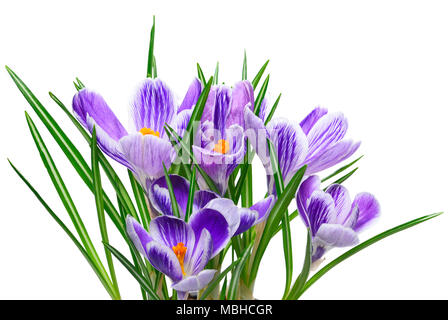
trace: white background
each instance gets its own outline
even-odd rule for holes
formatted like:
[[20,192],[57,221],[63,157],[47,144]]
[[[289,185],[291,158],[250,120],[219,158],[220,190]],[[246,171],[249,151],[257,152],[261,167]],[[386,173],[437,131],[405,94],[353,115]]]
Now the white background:
[[[157,19],[155,52],[159,74],[181,98],[196,72],[196,62],[200,62],[207,76],[212,74],[216,61],[220,62],[220,80],[230,84],[240,79],[243,51],[247,50],[250,80],[267,58],[271,60],[268,71],[271,75],[269,95],[272,104],[279,92],[284,93],[277,114],[299,121],[316,105],[345,113],[350,123],[348,136],[363,142],[357,155],[364,154],[359,170],[346,184],[353,195],[361,191],[370,191],[376,195],[382,206],[382,219],[360,236],[363,240],[393,226],[423,215],[447,210],[448,153],[447,149],[448,87],[448,6],[446,1],[244,1],[159,1],[78,1],[72,2],[50,1],[2,1],[0,5],[0,64],[10,66],[29,86],[60,123],[89,161],[89,149],[77,131],[47,94],[50,89],[69,107],[75,90],[71,82],[77,75],[89,87],[102,93],[118,116],[127,123],[127,108],[135,87],[145,77],[149,31],[154,13]],[[108,299],[107,294],[80,253],[10,168],[6,160],[7,156],[38,189],[56,212],[69,224],[69,219],[51,184],[26,126],[24,110],[28,111],[40,130],[71,192],[78,209],[101,254],[101,245],[93,197],[14,85],[4,69],[0,74],[1,145],[0,152],[0,299]],[[393,236],[367,249],[334,268],[303,295],[303,299],[448,299],[448,261],[447,252],[448,216],[445,215]],[[255,297],[277,299],[281,297],[284,281],[283,255],[280,236],[269,247],[262,264],[256,286]],[[292,223],[296,273],[300,270],[305,244],[305,230],[299,220]],[[123,299],[140,298],[139,288],[133,278],[116,262]],[[259,167],[253,183],[259,196],[265,193],[264,171]],[[126,252],[119,235],[110,230],[112,244]],[[326,257],[331,260],[345,250],[333,250]],[[126,171],[117,165],[123,180],[127,182]]]

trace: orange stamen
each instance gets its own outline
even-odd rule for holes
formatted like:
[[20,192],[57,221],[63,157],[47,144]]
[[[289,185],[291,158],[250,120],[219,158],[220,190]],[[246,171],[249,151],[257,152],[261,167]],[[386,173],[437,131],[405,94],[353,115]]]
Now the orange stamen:
[[226,154],[229,150],[229,145],[228,141],[224,139],[219,139],[217,145],[216,143],[213,150],[219,153]]
[[141,133],[143,134],[141,135],[146,135],[148,134],[156,136],[156,137],[160,137],[160,133],[157,131],[155,131],[150,128],[143,128],[138,131]]
[[184,270],[184,259],[187,249],[182,242],[179,242],[177,245],[172,247],[173,250],[180,264],[183,275],[185,276],[186,274]]

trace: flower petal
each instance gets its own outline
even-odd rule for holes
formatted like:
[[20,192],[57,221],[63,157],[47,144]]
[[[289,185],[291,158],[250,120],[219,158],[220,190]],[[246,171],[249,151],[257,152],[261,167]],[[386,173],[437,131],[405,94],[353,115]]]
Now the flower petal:
[[178,113],[176,117],[174,119],[172,125],[172,127],[181,138],[182,138],[186,130],[192,114],[192,109],[187,109],[189,110],[184,110]]
[[350,217],[351,212],[352,212],[351,208],[352,202],[351,204],[351,199],[348,191],[345,187],[339,184],[334,184],[329,186],[326,192],[331,195],[335,203],[336,217],[334,222],[343,225]]
[[248,230],[254,225],[255,225],[259,217],[259,215],[257,211],[249,209],[250,208],[238,208],[238,212],[240,219],[238,228],[234,234],[232,235],[238,235]]
[[250,207],[251,210],[254,210],[258,212],[258,216],[257,221],[254,223],[257,224],[265,220],[269,215],[270,211],[274,205],[275,203],[275,195],[271,195],[259,201]]
[[215,141],[221,139],[225,139],[225,131],[228,117],[230,110],[229,106],[231,101],[231,91],[229,87],[225,86],[219,86],[217,90],[215,104],[213,108],[213,119],[214,129],[219,133],[219,137],[215,137]]
[[[151,185],[149,189],[149,197],[151,202],[160,213],[166,215],[173,215],[170,197],[169,196],[168,186],[167,186],[165,177],[163,176],[154,181]],[[169,176],[172,184],[175,197],[180,209],[181,217],[184,218],[188,201],[189,189],[190,185],[188,181],[183,177],[178,175],[171,174]]]
[[211,191],[205,190],[200,190],[195,192],[193,206],[193,213],[198,211],[207,205],[210,201],[219,197],[217,194]]
[[308,217],[311,229],[312,235],[315,236],[318,230],[322,224],[329,223],[333,223],[336,213],[333,199],[330,195],[320,190],[315,190],[309,199],[306,212]]
[[181,111],[191,109],[195,106],[202,91],[202,85],[200,81],[196,78],[195,78],[190,85],[184,98],[178,110],[178,115]]
[[379,217],[380,213],[380,207],[379,203],[373,195],[369,193],[364,192],[356,195],[352,206],[359,208],[359,213],[357,221],[353,228],[357,232],[361,231],[371,223],[375,219]]
[[250,81],[244,80],[245,81],[240,81],[235,84],[232,90],[232,100],[231,104],[230,111],[227,122],[227,127],[234,124],[238,124],[239,126],[244,127],[244,109],[247,105],[252,111],[254,107],[254,93],[252,85]]
[[132,241],[138,251],[146,256],[147,252],[146,250],[147,246],[152,240],[149,234],[132,216],[128,215],[126,218],[126,230],[129,237]]
[[204,288],[213,278],[217,270],[209,269],[201,271],[197,276],[190,276],[172,285],[173,289],[178,291],[185,292],[198,291]]
[[183,275],[181,267],[179,261],[176,256],[172,249],[162,244],[155,241],[153,241],[148,244],[147,249],[147,258],[154,268],[168,276],[173,281],[177,281],[181,280]]
[[310,225],[307,211],[308,205],[308,200],[314,192],[314,191],[319,190],[321,181],[319,177],[315,175],[309,177],[304,181],[302,182],[296,195],[296,199],[298,210],[304,223],[308,228]]
[[213,257],[223,249],[226,245],[232,235],[227,221],[225,217],[219,212],[213,209],[208,208],[204,208],[196,213],[190,217],[189,224],[194,231],[196,238],[199,238],[204,228],[209,231],[212,239],[213,245],[213,249],[211,257]]
[[[255,150],[263,165],[267,171],[268,171],[271,166],[270,163],[270,158],[269,149],[266,142],[269,135],[264,125],[263,121],[252,112],[249,107],[245,107],[244,111],[244,115],[245,135],[249,140],[250,143]],[[272,174],[272,172],[267,172],[268,174]]]
[[320,118],[327,114],[328,110],[325,108],[318,107],[314,109],[301,121],[300,125],[304,133],[307,135],[311,129]]
[[184,262],[184,269],[187,275],[195,275],[202,271],[210,259],[212,252],[212,247],[213,245],[211,236],[208,230],[204,228],[201,233],[199,239],[196,243],[196,247],[192,250],[187,250]]
[[89,115],[100,128],[113,140],[117,141],[124,136],[127,135],[127,132],[105,101],[102,96],[94,92],[84,88],[75,95],[72,103],[75,114],[80,122],[87,128],[87,115]]
[[195,246],[195,235],[193,229],[184,221],[178,218],[171,216],[159,216],[151,221],[149,228],[149,233],[152,239],[167,246],[169,248],[171,248],[178,245],[178,243],[183,243],[187,250],[193,250]]
[[358,237],[356,233],[353,229],[337,224],[331,224],[325,223],[320,226],[314,239],[314,242],[322,246],[327,247],[343,247],[356,245],[359,241]]
[[225,198],[217,198],[210,201],[204,208],[209,208],[217,211],[221,213],[224,217],[229,225],[231,236],[233,236],[237,229],[240,223],[240,218],[239,209],[232,200]]
[[175,107],[173,94],[167,85],[159,79],[152,79],[148,78],[143,81],[136,94],[132,106],[132,116],[136,130],[138,131],[143,128],[149,128],[159,133],[161,137],[165,135],[164,127],[165,123],[170,124],[176,112]]

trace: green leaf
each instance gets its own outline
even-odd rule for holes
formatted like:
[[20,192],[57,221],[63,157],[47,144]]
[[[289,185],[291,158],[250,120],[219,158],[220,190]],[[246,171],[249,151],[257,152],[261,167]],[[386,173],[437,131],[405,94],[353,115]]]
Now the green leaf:
[[214,84],[217,85],[218,83],[219,67],[219,62],[217,62],[214,75]]
[[262,67],[261,67],[259,71],[255,77],[252,81],[252,85],[254,89],[255,90],[269,62],[269,60],[268,59]]
[[199,63],[197,63],[197,67],[198,77],[203,84],[205,85],[206,83],[205,77],[201,67],[200,67]]
[[[98,159],[98,153],[96,131],[95,126],[92,133],[91,152],[92,173],[93,177],[95,202],[96,204],[98,218],[102,240],[105,243],[109,243],[107,228],[104,212],[103,191],[101,183],[101,176],[99,168]],[[111,254],[108,250],[105,250],[106,260],[108,264],[111,280],[114,286],[116,292],[116,296],[120,299],[120,294],[117,280]]]
[[338,169],[331,174],[326,177],[320,181],[322,182],[322,183],[326,181],[340,173],[344,171],[361,159],[364,156],[362,155],[356,159],[348,164]]
[[228,300],[235,300],[237,296],[238,286],[240,279],[241,273],[246,262],[249,256],[251,250],[253,246],[253,244],[252,244],[246,248],[241,258],[238,262],[233,272],[232,273],[232,277],[229,285],[228,292]]
[[226,276],[223,281],[223,283],[220,294],[219,299],[220,300],[226,300],[227,290],[227,276]]
[[90,256],[75,236],[49,206],[36,190],[11,162],[8,158],[8,161],[10,165],[20,178],[27,186],[47,211],[50,215],[58,224],[68,236],[79,250],[92,268],[102,284],[113,300],[117,297],[114,289],[108,281],[104,278],[104,274],[100,271]]
[[255,113],[258,117],[259,116],[261,105],[262,102],[265,96],[267,89],[269,83],[270,75],[268,75],[263,83],[262,87],[261,87],[254,104],[254,115]]
[[112,246],[106,243],[104,243],[104,245],[122,264],[131,274],[138,282],[143,289],[147,292],[150,299],[151,300],[161,300],[158,296],[150,286],[146,280],[139,274],[136,269],[127,258],[122,255],[119,251]]
[[152,78],[153,74],[153,66],[155,65],[154,62],[154,48],[155,28],[155,16],[153,16],[153,24],[151,29],[149,46],[148,55],[147,72],[147,76],[148,78]]
[[330,185],[335,184],[341,184],[345,181],[358,170],[358,167],[357,167],[342,177],[338,179],[332,183],[331,183],[326,187],[322,190],[325,191],[326,191]]
[[164,173],[165,175],[165,179],[169,193],[173,215],[178,218],[182,217],[181,216],[177,200],[176,199],[171,180],[169,176],[168,172],[165,166],[165,164],[163,164]]
[[[311,230],[307,227],[307,239],[304,262],[301,273],[300,273],[295,282],[291,290],[286,298],[288,300],[296,300],[300,294],[300,292],[304,286],[308,278],[311,266],[312,246],[312,241]],[[285,299],[285,296],[283,298]]]
[[243,69],[242,67],[242,80],[247,80],[247,61],[246,50],[244,50]]
[[146,200],[146,196],[144,191],[140,184],[135,178],[133,173],[129,170],[128,169],[128,174],[131,185],[140,215],[141,219],[146,230],[150,229],[149,228],[149,224],[151,219]]
[[275,112],[280,100],[282,94],[280,93],[274,104],[271,109],[270,112],[265,121],[265,125],[267,125],[271,120]]
[[194,167],[193,172],[190,179],[190,184],[189,193],[186,211],[185,217],[185,221],[188,222],[190,216],[191,216],[193,209],[194,197],[195,193],[196,177],[196,167]]
[[286,187],[284,191],[280,196],[272,209],[270,214],[267,220],[265,228],[263,233],[261,237],[259,245],[254,257],[253,262],[251,266],[251,272],[249,280],[249,283],[251,283],[255,280],[259,267],[259,265],[269,242],[274,234],[284,213],[287,209],[290,203],[294,197],[306,170],[306,165],[305,165],[297,171],[292,178]]
[[240,260],[241,259],[237,259],[216,277],[209,283],[207,287],[201,295],[200,298],[200,300],[205,300],[208,295],[212,292],[219,283],[237,264]]
[[442,214],[444,212],[440,212],[421,217],[410,221],[390,229],[371,238],[367,240],[346,252],[326,265],[321,269],[312,277],[308,280],[300,292],[298,298],[313,284],[325,274],[337,265],[360,251],[377,242],[389,236],[417,225],[421,223],[434,218]]

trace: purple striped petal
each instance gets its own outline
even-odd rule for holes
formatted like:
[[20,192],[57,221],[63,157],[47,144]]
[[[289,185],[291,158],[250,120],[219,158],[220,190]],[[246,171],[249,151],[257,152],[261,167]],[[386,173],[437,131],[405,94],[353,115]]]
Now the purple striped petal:
[[127,233],[129,237],[132,241],[138,251],[146,256],[147,252],[146,247],[152,240],[149,234],[132,216],[128,215],[126,218],[126,227]]
[[[151,221],[149,228],[149,234],[153,240],[163,244],[169,248],[171,248],[178,245],[178,243],[183,243],[187,250],[193,250],[195,246],[195,235],[193,229],[184,221],[178,218],[171,216],[159,216]],[[198,233],[198,238],[200,235]]]
[[316,123],[320,118],[327,114],[328,110],[325,108],[318,107],[314,109],[301,121],[300,125],[304,133],[307,135],[311,129]]
[[359,212],[357,221],[353,228],[357,232],[361,231],[371,223],[375,219],[379,217],[380,213],[380,207],[379,203],[373,195],[369,193],[364,192],[356,195],[352,206],[358,208]]
[[169,168],[176,155],[174,148],[169,141],[157,137],[153,135],[142,135],[140,132],[123,137],[119,142],[119,147],[124,159],[130,164],[132,170],[144,188],[150,187],[146,184],[164,175],[163,164],[168,168]]
[[255,150],[263,165],[268,172],[269,175],[273,173],[268,171],[270,167],[270,159],[269,150],[266,142],[269,135],[264,125],[263,121],[252,112],[247,106],[244,110],[245,130],[245,135],[249,140],[250,143]]
[[311,196],[308,201],[307,209],[306,213],[309,220],[311,231],[313,236],[315,236],[321,225],[327,223],[333,223],[336,215],[334,203],[332,196],[320,190],[315,190]]
[[208,95],[206,103],[204,107],[203,113],[201,118],[201,122],[210,121],[214,120],[213,119],[213,115],[216,98],[216,95],[218,90],[218,86],[212,86]]
[[270,211],[274,205],[275,203],[275,195],[271,195],[259,201],[249,208],[258,212],[258,217],[255,223],[256,224],[257,224],[265,220],[269,215]]
[[313,174],[331,167],[343,161],[349,157],[356,152],[360,145],[360,142],[353,143],[351,140],[342,140],[337,143],[307,163],[307,174]]
[[261,103],[260,108],[259,115],[259,117],[264,123],[266,120],[267,113],[268,109],[267,104],[267,100],[268,99],[264,98]]
[[178,113],[174,120],[173,119],[172,127],[181,138],[184,134],[192,115],[192,111],[191,109],[189,110],[184,110]]
[[333,224],[323,223],[319,228],[315,236],[314,240],[314,244],[325,247],[343,247],[356,245],[359,241],[358,237],[356,233],[353,229],[337,224]]
[[250,208],[238,208],[238,211],[240,219],[238,228],[234,234],[234,236],[242,233],[248,230],[254,225],[255,225],[259,215],[257,211],[249,209]]
[[180,281],[183,276],[180,264],[173,250],[163,244],[153,241],[148,244],[147,251],[147,257],[149,261],[154,268],[168,276],[172,281]]
[[350,217],[352,211],[351,205],[352,205],[350,196],[348,190],[343,186],[339,184],[334,184],[329,186],[326,192],[332,196],[335,205],[336,215],[334,223],[343,225]]
[[109,137],[115,141],[117,141],[124,136],[127,135],[127,132],[105,101],[101,95],[87,89],[82,89],[74,96],[72,105],[76,116],[81,123],[88,129],[87,120],[88,114],[94,121]]
[[219,133],[219,137],[215,137],[215,141],[221,139],[225,139],[225,132],[227,120],[230,110],[229,106],[231,101],[231,91],[229,87],[225,86],[220,86],[217,90],[215,104],[213,110],[213,119],[214,129]]
[[308,200],[314,192],[314,191],[319,190],[321,181],[319,177],[315,175],[309,177],[304,181],[302,182],[296,195],[296,199],[298,210],[303,221],[308,228],[310,224],[307,212],[308,204]]
[[319,119],[311,129],[307,135],[308,143],[308,153],[307,157],[306,162],[309,162],[320,155],[339,141],[343,138],[347,130],[348,124],[346,119],[342,113],[332,113],[324,116]]
[[218,253],[225,247],[231,236],[230,229],[226,219],[221,213],[215,210],[209,208],[205,208],[190,217],[189,224],[194,231],[196,238],[199,238],[204,228],[209,231],[212,239],[213,245],[213,250],[211,256],[212,258]]
[[192,250],[187,250],[186,255],[184,261],[184,270],[187,275],[193,275],[197,274],[202,271],[210,259],[212,252],[212,239],[210,234],[207,229],[203,229],[197,242],[196,247]]
[[[165,176],[163,176],[153,181],[149,189],[149,197],[151,202],[154,206],[161,214],[168,215],[173,215],[171,201],[169,196],[168,185],[167,187]],[[184,218],[187,206],[188,200],[189,190],[190,186],[188,181],[181,176],[172,174],[174,175],[169,175],[177,203],[178,203],[182,219]]]
[[244,127],[244,109],[247,105],[252,111],[254,107],[254,93],[252,85],[250,81],[245,80],[236,83],[232,90],[232,100],[230,109],[230,113],[228,117],[227,123],[227,127],[234,124]]
[[198,211],[207,205],[210,201],[219,197],[217,194],[211,191],[205,190],[200,190],[195,192],[193,206],[193,213]]
[[177,291],[184,292],[198,291],[204,288],[213,278],[217,270],[209,269],[201,271],[197,276],[190,276],[172,285],[172,288]]
[[225,198],[217,198],[210,201],[205,207],[217,211],[223,215],[226,220],[229,227],[231,236],[233,236],[237,229],[240,223],[240,212],[238,207],[234,204],[232,200]]
[[179,113],[184,110],[188,110],[193,108],[195,106],[202,91],[202,85],[200,81],[196,78],[195,78],[190,85],[184,98],[180,106],[179,105],[178,113]]
[[143,128],[149,128],[159,133],[162,138],[165,134],[164,127],[165,123],[170,124],[176,112],[175,107],[173,94],[166,84],[159,79],[150,79],[148,78],[142,83],[135,96],[132,106],[132,115],[136,130],[138,131]]

